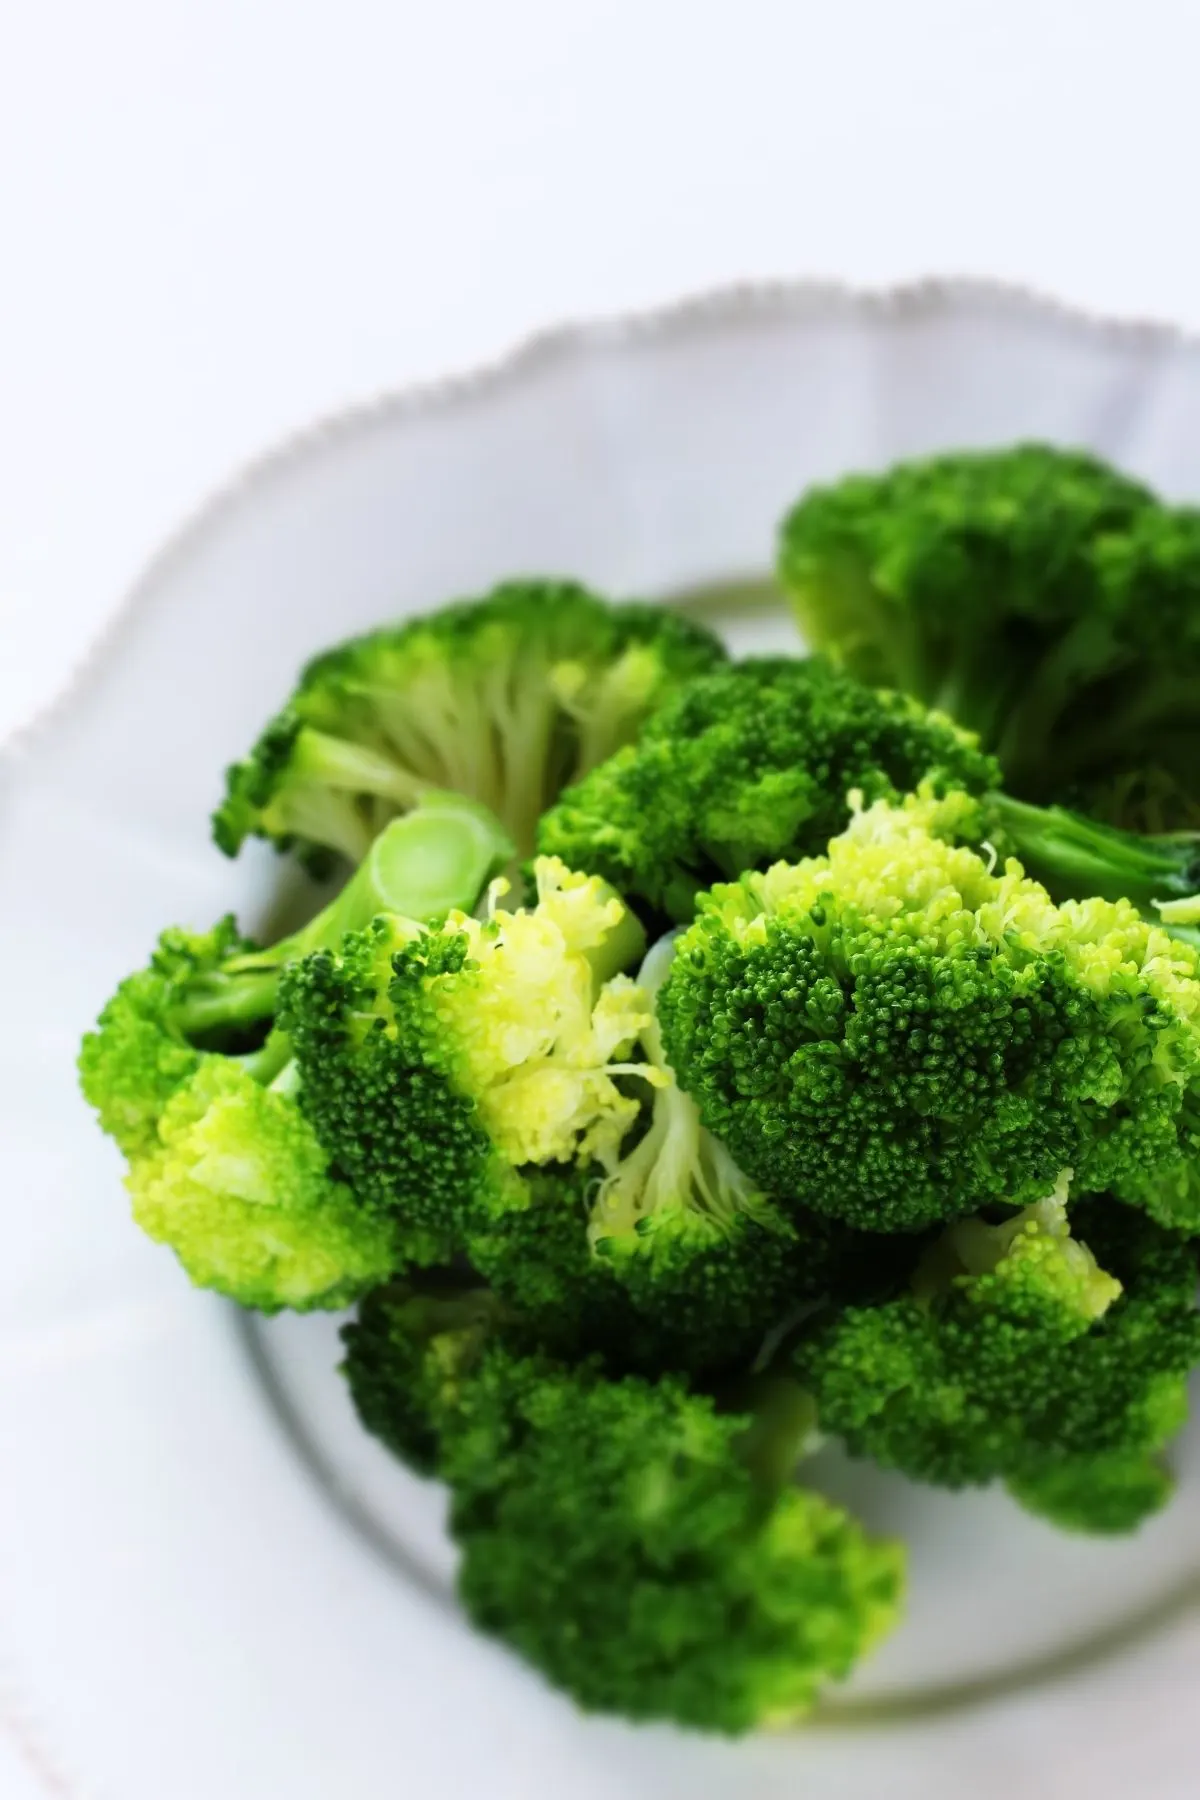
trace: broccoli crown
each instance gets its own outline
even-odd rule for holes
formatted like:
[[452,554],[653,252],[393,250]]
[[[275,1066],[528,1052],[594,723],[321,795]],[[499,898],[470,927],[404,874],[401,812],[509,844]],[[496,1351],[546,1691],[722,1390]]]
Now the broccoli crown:
[[217,982],[227,959],[255,950],[253,945],[239,935],[233,917],[226,917],[206,933],[192,933],[175,927],[162,933],[147,967],[126,978],[102,1010],[95,1029],[84,1037],[78,1062],[83,1094],[99,1114],[101,1126],[127,1156],[139,1155],[156,1147],[158,1119],[171,1096],[195,1072],[201,1053],[178,1023],[180,1006],[196,989]]
[[1199,990],[1195,953],[1139,917],[1132,905],[1095,900],[1055,905],[1012,861],[1001,874],[968,848],[947,843],[969,798],[960,793],[943,802],[911,798],[898,808],[881,802],[857,815],[826,856],[752,875],[703,895],[697,919],[680,940],[658,1007],[668,1057],[705,1121],[747,1173],[779,1201],[790,1197],[869,1231],[909,1231],[995,1203],[1020,1204],[1045,1194],[1065,1167],[1075,1168],[1082,1191],[1114,1190],[1154,1211],[1162,1208],[1159,1183],[1168,1183],[1174,1223],[1199,1221],[1194,1172]]
[[961,452],[901,464],[882,474],[856,475],[805,495],[782,523],[779,568],[808,641],[872,684],[896,687],[948,712],[999,755],[1010,790],[1029,800],[1075,797],[1114,823],[1157,831],[1195,824],[1200,816],[1195,777],[1200,739],[1196,705],[1200,668],[1200,511],[1165,508],[1148,490],[1087,455],[1028,443],[1003,450]]
[[1174,1490],[1173,1476],[1158,1456],[1139,1449],[1076,1457],[1057,1457],[1034,1469],[1027,1469],[1006,1481],[1007,1490],[1027,1510],[1062,1530],[1112,1536],[1131,1533],[1168,1503]]
[[[468,1322],[461,1330],[426,1336],[416,1351],[401,1340],[430,1326],[386,1293],[370,1297],[348,1339],[347,1373],[365,1423],[439,1471],[452,1484],[452,1530],[462,1550],[459,1589],[474,1622],[519,1650],[582,1705],[733,1733],[803,1714],[826,1681],[842,1677],[895,1619],[903,1580],[899,1548],[871,1542],[839,1507],[785,1484],[810,1415],[803,1401],[770,1430],[769,1455],[752,1435],[757,1422],[748,1412],[724,1413],[678,1379],[607,1378],[597,1364],[563,1365]],[[414,1395],[425,1405],[428,1436],[413,1418]],[[387,1396],[396,1374],[395,1421]]]
[[151,1238],[172,1247],[194,1285],[211,1288],[259,1311],[344,1307],[396,1267],[397,1249],[391,1225],[363,1208],[345,1185],[330,1175],[328,1159],[310,1125],[289,1097],[262,1086],[234,1060],[211,1055],[200,1058],[194,1072],[171,1095],[158,1122],[156,1146],[134,1156],[128,1178],[135,1219]]
[[626,909],[597,879],[574,875],[550,859],[537,860],[537,905],[508,913],[493,904],[485,921],[453,911],[436,930],[387,914],[345,939],[338,954],[323,949],[288,966],[280,983],[279,1020],[295,1052],[300,1105],[355,1190],[412,1229],[414,1257],[439,1259],[460,1252],[475,1225],[528,1201],[521,1167],[589,1159],[620,1142],[638,1107],[614,1080],[646,1017],[646,1002],[634,983],[621,973],[598,983],[593,960],[624,927]]
[[950,1228],[926,1256],[908,1294],[872,1307],[850,1307],[815,1322],[794,1351],[794,1372],[815,1397],[822,1428],[842,1436],[852,1453],[950,1488],[1003,1478],[1022,1504],[1074,1529],[1127,1530],[1163,1502],[1171,1486],[1158,1454],[1186,1417],[1186,1375],[1200,1360],[1200,1318],[1195,1309],[1195,1262],[1185,1242],[1110,1198],[1084,1200],[1067,1221],[1064,1180],[1055,1195],[997,1226],[971,1219]]
[[635,736],[645,718],[675,684],[724,660],[725,653],[711,632],[656,605],[612,605],[572,582],[527,581],[504,584],[485,597],[349,641],[309,663],[287,705],[267,727],[247,758],[228,770],[226,798],[213,818],[216,842],[231,855],[252,832],[318,857],[331,851],[358,862],[386,820],[410,808],[428,788],[451,789],[484,802],[497,813],[523,851],[532,848],[537,817],[564,786]]
[[969,733],[905,695],[873,691],[820,659],[762,658],[698,676],[669,695],[638,738],[565,792],[538,828],[541,849],[608,878],[622,891],[683,922],[692,917],[697,889],[773,862],[818,854],[848,820],[847,792],[857,788],[867,799],[896,798],[926,781],[937,792],[954,785],[980,795],[999,784],[999,768]]
[[703,1125],[695,1102],[681,1090],[667,1063],[653,1004],[674,958],[674,943],[669,937],[652,947],[638,974],[638,987],[651,1003],[640,1036],[641,1049],[657,1079],[646,1129],[628,1141],[598,1186],[588,1222],[588,1236],[596,1257],[606,1264],[627,1297],[637,1344],[656,1343],[664,1366],[694,1369],[749,1365],[779,1318],[821,1290],[830,1273],[834,1244],[827,1224],[789,1219],[742,1173],[722,1144]]
[[342,1366],[359,1416],[365,1428],[411,1468],[430,1476],[438,1471],[442,1433],[464,1396],[464,1381],[469,1381],[488,1338],[505,1317],[505,1306],[487,1289],[467,1286],[447,1280],[420,1293],[400,1279],[376,1288],[361,1305],[355,1318],[342,1332],[346,1355]]

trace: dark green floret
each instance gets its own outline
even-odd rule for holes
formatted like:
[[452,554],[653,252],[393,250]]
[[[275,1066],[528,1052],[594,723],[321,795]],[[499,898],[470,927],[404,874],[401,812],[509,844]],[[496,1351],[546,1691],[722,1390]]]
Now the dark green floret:
[[247,758],[228,770],[226,798],[214,816],[215,841],[231,856],[252,833],[318,860],[332,852],[357,864],[386,821],[414,806],[430,788],[452,790],[481,801],[498,816],[523,853],[532,849],[537,818],[563,788],[636,736],[646,718],[678,682],[724,661],[725,652],[710,631],[656,605],[613,605],[575,583],[532,580],[503,584],[487,596],[346,642],[309,663],[287,705],[267,727]]
[[955,718],[1000,758],[1009,791],[1031,801],[1070,799],[1112,823],[1158,832],[1200,825],[1200,511],[1162,506],[1147,489],[1088,455],[1027,443],[1002,450],[966,451],[900,464],[883,473],[856,475],[806,494],[783,521],[778,564],[808,643],[871,684],[904,691]]
[[998,1226],[971,1219],[952,1227],[924,1257],[908,1294],[874,1307],[850,1307],[814,1321],[794,1353],[794,1372],[815,1396],[822,1428],[841,1437],[853,1454],[949,1488],[1004,1480],[1021,1503],[1064,1528],[1102,1532],[1128,1531],[1167,1500],[1173,1485],[1160,1453],[1187,1418],[1187,1376],[1200,1361],[1200,1333],[1194,1255],[1180,1238],[1111,1199],[1082,1200],[1067,1218],[1064,1180],[1057,1194]]
[[1109,826],[1058,805],[1034,805],[1001,791],[999,763],[979,749],[976,737],[909,696],[872,688],[818,658],[749,660],[685,683],[650,720],[637,743],[624,748],[566,793],[541,821],[539,840],[544,850],[602,874],[628,895],[681,922],[693,917],[697,892],[722,879],[820,853],[851,817],[851,801],[896,800],[914,790],[938,797],[959,790],[978,801],[955,821],[962,839],[1017,857],[1056,899],[1128,898],[1150,919],[1169,918],[1174,934],[1196,942],[1200,908],[1200,838],[1187,832],[1147,836]]
[[848,820],[848,792],[858,790],[867,800],[896,799],[926,782],[937,793],[952,785],[979,795],[999,785],[999,768],[968,733],[904,695],[875,692],[819,659],[774,658],[750,660],[691,679],[666,700],[639,737],[568,790],[542,820],[538,840],[543,851],[605,876],[621,891],[682,922],[691,918],[697,890],[770,863],[818,854]]
[[582,1706],[733,1734],[802,1716],[828,1681],[842,1678],[896,1618],[903,1584],[900,1548],[871,1541],[841,1509],[789,1481],[811,1431],[812,1405],[791,1382],[766,1380],[729,1411],[678,1379],[608,1378],[596,1363],[564,1364],[530,1348],[470,1295],[435,1302],[386,1288],[372,1296],[347,1334],[347,1375],[364,1423],[418,1468],[439,1473],[452,1489],[451,1527],[462,1553],[458,1589],[475,1624],[519,1651]]

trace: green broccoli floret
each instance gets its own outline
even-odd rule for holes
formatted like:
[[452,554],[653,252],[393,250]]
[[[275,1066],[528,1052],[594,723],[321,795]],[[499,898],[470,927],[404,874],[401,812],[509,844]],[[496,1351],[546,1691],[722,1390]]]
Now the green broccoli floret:
[[1006,449],[955,453],[898,465],[883,474],[857,475],[806,494],[785,519],[780,537],[779,570],[808,641],[869,683],[900,689],[953,716],[999,756],[1010,791],[1029,801],[1070,798],[1113,823],[1157,832],[1200,824],[1196,770],[1200,763],[1200,511],[1165,508],[1148,490],[1087,455],[1029,443]]
[[441,796],[386,828],[349,884],[322,914],[291,937],[263,950],[241,937],[230,919],[205,934],[164,932],[148,966],[123,982],[81,1047],[80,1068],[84,1092],[127,1157],[135,1217],[149,1235],[172,1246],[193,1280],[259,1309],[340,1305],[426,1245],[409,1245],[375,1196],[353,1196],[292,1096],[296,1073],[286,1035],[273,1023],[281,972],[290,957],[304,957],[370,918],[382,907],[405,907],[420,919],[475,900],[495,867],[512,856],[511,842],[478,804]]
[[621,969],[640,955],[643,937],[621,901],[596,878],[575,875],[552,858],[535,862],[536,905],[508,912],[492,902],[483,921],[455,911],[433,930],[396,916],[379,917],[365,932],[348,934],[337,954],[324,949],[288,966],[280,985],[279,1020],[296,1056],[298,1102],[359,1196],[400,1218],[426,1241],[428,1258],[462,1254],[474,1229],[529,1201],[522,1168],[589,1160],[615,1149],[638,1113],[638,1102],[616,1084],[620,1073],[641,1074],[627,1059],[648,1012],[645,997]]
[[835,1255],[833,1235],[824,1221],[789,1217],[740,1170],[724,1146],[703,1126],[695,1101],[681,1090],[666,1060],[654,1004],[673,961],[675,944],[669,937],[654,946],[639,971],[638,985],[651,1005],[639,1038],[648,1066],[659,1074],[647,1128],[621,1154],[599,1185],[588,1223],[589,1242],[628,1294],[632,1313],[658,1338],[664,1366],[694,1369],[735,1365],[748,1366],[781,1316],[826,1289]]
[[1160,1451],[1186,1420],[1186,1376],[1200,1360],[1200,1317],[1195,1308],[1195,1260],[1181,1239],[1110,1199],[1084,1200],[1067,1219],[1065,1178],[1054,1195],[996,1226],[974,1218],[951,1227],[920,1264],[910,1294],[874,1307],[851,1307],[813,1323],[794,1353],[794,1372],[815,1396],[822,1429],[842,1436],[852,1453],[950,1488],[1002,1478],[1021,1503],[1065,1528],[1102,1532],[1129,1530],[1164,1503],[1172,1488]]
[[842,1678],[894,1622],[903,1586],[900,1547],[871,1541],[841,1508],[788,1483],[813,1424],[811,1402],[789,1381],[768,1381],[731,1411],[677,1379],[608,1378],[594,1363],[565,1365],[527,1347],[466,1298],[434,1304],[386,1288],[370,1297],[347,1337],[346,1371],[364,1423],[418,1467],[436,1470],[452,1487],[451,1529],[461,1549],[459,1592],[475,1624],[511,1645],[583,1706],[731,1733],[788,1721],[808,1711],[824,1683]]
[[895,800],[911,790],[939,796],[959,788],[979,802],[955,821],[960,837],[1016,856],[1056,899],[1128,898],[1152,921],[1161,915],[1176,935],[1200,942],[1200,838],[1187,833],[1146,836],[1109,826],[1057,805],[1036,806],[1001,791],[999,762],[980,751],[976,737],[909,696],[868,687],[822,660],[754,659],[685,682],[647,724],[641,736],[566,792],[538,828],[541,848],[611,880],[622,892],[683,923],[693,917],[696,892],[723,878],[820,853],[851,816],[848,795]]
[[606,877],[621,891],[680,921],[691,920],[697,890],[778,861],[819,854],[849,818],[848,793],[857,789],[869,800],[898,798],[926,781],[936,792],[952,785],[980,795],[999,785],[999,768],[968,733],[904,695],[879,693],[835,669],[823,659],[761,658],[695,677],[666,699],[639,737],[568,790],[540,822],[539,843],[544,852]]
[[1200,992],[1196,952],[1140,918],[1130,904],[1091,900],[1058,906],[1013,863],[1001,873],[970,849],[947,842],[968,796],[956,794],[941,802],[911,798],[900,808],[880,802],[857,815],[826,856],[752,875],[703,895],[697,919],[681,938],[658,1008],[668,1058],[708,1126],[763,1189],[875,1232],[913,1230],[994,1204],[1021,1204],[1046,1192],[1064,1167],[1074,1167],[1081,1191],[1113,1191],[1171,1223],[1200,1227],[1195,1155],[1200,1143]]
[[358,863],[385,822],[416,804],[429,788],[448,789],[479,799],[499,816],[523,853],[532,849],[537,818],[560,790],[635,736],[645,718],[678,681],[725,660],[720,643],[708,630],[655,605],[612,605],[572,582],[528,581],[504,584],[485,597],[349,641],[310,662],[285,708],[267,727],[248,757],[228,771],[226,798],[214,817],[214,836],[221,849],[235,855],[247,835],[257,834],[316,858],[331,851]]

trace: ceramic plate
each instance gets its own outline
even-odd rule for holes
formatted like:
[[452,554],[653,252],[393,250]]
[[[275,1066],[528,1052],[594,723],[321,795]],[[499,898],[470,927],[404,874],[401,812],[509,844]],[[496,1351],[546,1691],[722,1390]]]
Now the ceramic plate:
[[207,820],[224,764],[246,746],[305,656],[331,639],[528,571],[573,573],[605,591],[695,604],[723,621],[738,648],[795,642],[779,610],[736,600],[767,569],[777,517],[809,481],[925,450],[1033,436],[1092,447],[1177,497],[1200,489],[1200,347],[1163,329],[1099,324],[991,287],[929,286],[871,299],[814,287],[725,296],[632,322],[544,337],[495,370],[337,418],[256,466],[167,546],[78,682],[3,763],[0,908],[0,1180],[6,1226],[0,1270],[0,1795],[96,1796],[101,1800],[338,1800],[360,1794],[508,1800],[783,1800],[783,1796],[1072,1800],[1185,1799],[1200,1787],[1190,1702],[1200,1683],[1200,1443],[1185,1443],[1177,1504],[1129,1544],[1098,1544],[1056,1536],[992,1493],[951,1499],[824,1460],[824,1484],[913,1544],[913,1602],[908,1623],[806,1731],[734,1744],[582,1717],[500,1649],[473,1636],[455,1609],[439,1491],[410,1477],[356,1430],[337,1374],[337,1320],[253,1322],[199,1293],[129,1224],[117,1160],[75,1093],[73,1058],[80,1031],[168,919],[201,926],[231,907],[252,927],[298,901],[294,879],[263,850],[229,865],[208,845]]

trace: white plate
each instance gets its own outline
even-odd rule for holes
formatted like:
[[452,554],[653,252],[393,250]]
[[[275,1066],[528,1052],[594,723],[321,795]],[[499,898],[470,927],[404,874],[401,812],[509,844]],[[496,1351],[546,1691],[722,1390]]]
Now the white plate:
[[[892,1522],[915,1539],[913,1619],[859,1679],[860,1711],[792,1736],[733,1745],[580,1717],[501,1650],[470,1635],[447,1600],[436,1491],[412,1482],[353,1428],[335,1375],[333,1322],[284,1320],[252,1336],[228,1308],[200,1295],[128,1224],[116,1160],[74,1092],[77,1036],[165,920],[202,924],[232,906],[252,924],[277,903],[278,870],[265,852],[229,866],[207,844],[207,819],[223,764],[245,746],[305,655],[331,638],[528,570],[572,572],[613,593],[664,594],[761,570],[783,505],[811,479],[935,447],[1037,436],[1092,446],[1177,496],[1200,488],[1200,348],[1164,330],[1096,325],[993,288],[928,288],[878,301],[813,288],[724,297],[636,323],[556,334],[489,374],[337,419],[262,464],[183,532],[141,583],[117,629],[71,693],[7,761],[2,821],[0,1105],[0,1793],[147,1800],[325,1800],[358,1794],[580,1800],[765,1800],[807,1792],[828,1799],[1185,1798],[1200,1786],[1190,1701],[1200,1682],[1200,1447],[1192,1444],[1177,1506],[1131,1544],[1106,1546],[1058,1538],[991,1495],[955,1500],[846,1474],[873,1522]],[[928,1702],[900,1720],[868,1701],[918,1691]]]

